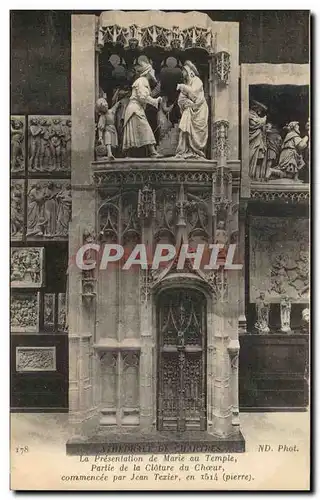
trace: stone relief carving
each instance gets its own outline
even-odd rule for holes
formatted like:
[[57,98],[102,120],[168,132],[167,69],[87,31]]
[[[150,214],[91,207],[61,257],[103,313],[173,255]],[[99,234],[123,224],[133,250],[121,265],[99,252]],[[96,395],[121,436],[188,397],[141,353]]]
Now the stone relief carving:
[[56,308],[55,295],[54,293],[46,293],[44,295],[43,314],[43,318],[44,328],[54,329],[55,325],[55,312]]
[[269,322],[270,303],[266,300],[264,292],[260,292],[259,296],[256,300],[256,320],[255,327],[260,334],[270,333]]
[[27,248],[24,247],[20,248],[11,248],[11,287],[30,288],[38,288],[44,286],[44,248],[36,247],[29,247]]
[[56,349],[53,345],[53,347],[16,347],[16,372],[31,372],[52,371],[56,371]]
[[[82,297],[86,304],[89,305],[91,304],[96,295],[96,282],[95,269],[91,269],[87,270],[82,270]],[[95,230],[91,227],[87,227],[83,232],[83,245],[88,244],[94,243],[96,240]],[[90,265],[94,261],[96,256],[94,250],[88,249],[83,258],[83,262]]]
[[66,293],[59,293],[58,296],[58,329],[59,331],[63,331],[67,330],[68,325],[67,324],[67,297]]
[[308,219],[304,219],[253,217],[250,224],[250,301],[256,295],[262,284],[268,300],[280,303],[281,296],[286,295],[290,298],[291,302],[307,302],[309,295],[309,255],[308,251],[309,231]]
[[13,293],[11,297],[11,331],[16,332],[35,332],[39,331],[39,293],[25,293],[23,294]]
[[117,25],[109,26],[99,26],[97,45],[100,50],[106,44],[120,44],[126,49],[143,49],[150,46],[157,47],[170,51],[173,49],[180,50],[184,50],[192,48],[200,48],[206,50],[210,55],[213,51],[213,35],[211,29],[208,29],[195,26],[186,29],[182,29],[178,26],[174,26],[170,28],[155,25],[145,26],[140,26],[133,24],[129,26],[121,26]]
[[29,182],[28,193],[27,235],[28,238],[55,239],[64,239],[68,237],[69,224],[71,217],[71,184],[67,181],[56,180],[52,181],[34,180]]
[[24,190],[24,181],[20,180],[12,180],[11,183],[10,197],[10,201],[11,215],[10,220],[11,240],[21,240],[23,236],[24,228],[24,201],[25,197]]
[[220,51],[215,54],[215,71],[218,83],[220,84],[224,84],[225,85],[229,83],[229,79],[231,66],[230,59],[230,55],[228,52],[224,51]]
[[283,127],[283,130],[279,130],[276,125],[267,121],[267,107],[262,103],[252,100],[250,105],[249,114],[249,173],[252,180],[261,181],[266,181],[274,179],[286,179],[288,182],[293,181],[303,183],[299,178],[299,173],[306,164],[304,156],[308,149],[309,139],[308,131],[309,129],[308,122],[306,125],[307,134],[302,138],[300,134],[300,126],[298,121],[292,121]]
[[291,303],[289,297],[285,295],[285,296],[281,297],[280,304],[280,309],[281,327],[281,331],[285,333],[287,333],[291,332],[290,322],[291,308]]
[[216,159],[222,157],[228,158],[229,152],[229,142],[228,138],[229,126],[229,122],[225,120],[221,120],[214,122],[213,127],[214,134],[213,157]]
[[302,311],[302,330],[307,333],[309,332],[309,331],[310,313],[309,308],[304,308]]
[[98,187],[114,185],[133,184],[165,184],[182,183],[211,184],[212,178],[212,172],[203,170],[205,171],[190,171],[186,172],[180,171],[166,171],[150,172],[142,171],[120,172],[94,172],[94,178],[95,182]]
[[265,201],[273,201],[277,200],[294,203],[307,202],[310,197],[309,192],[293,191],[256,191],[252,190],[250,196],[255,199],[259,199]]
[[71,120],[69,116],[30,116],[28,120],[29,145],[28,160],[28,169],[30,173],[39,172],[39,173],[64,172],[69,173],[71,168]]
[[145,185],[143,189],[139,189],[138,196],[138,203],[137,214],[138,218],[148,219],[149,217],[156,218],[156,194],[155,189],[151,189],[151,186]]
[[10,131],[11,153],[11,173],[24,173],[25,163],[25,116],[11,116],[10,124],[11,126]]
[[176,157],[181,159],[198,158],[205,158],[205,150],[208,138],[208,118],[209,114],[208,107],[204,94],[203,83],[199,77],[199,73],[196,67],[190,60],[185,62],[182,70],[183,82],[177,85],[177,89],[180,93],[178,99],[178,103],[181,114],[181,118],[179,124],[179,140],[176,153]]

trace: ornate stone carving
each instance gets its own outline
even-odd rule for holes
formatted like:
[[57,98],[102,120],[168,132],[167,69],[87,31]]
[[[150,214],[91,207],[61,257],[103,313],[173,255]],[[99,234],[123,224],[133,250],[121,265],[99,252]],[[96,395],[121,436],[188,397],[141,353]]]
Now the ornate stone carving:
[[52,371],[56,371],[56,349],[53,345],[52,347],[16,347],[16,372],[33,372]]
[[281,297],[280,304],[280,309],[281,327],[281,331],[285,333],[287,333],[291,332],[290,322],[291,308],[291,303],[289,297],[285,295],[285,296]]
[[307,219],[298,219],[274,217],[270,218],[264,217],[252,217],[250,224],[250,299],[252,303],[261,286],[264,289],[268,300],[279,303],[282,295],[288,295],[292,302],[307,302],[309,294],[309,256],[308,252],[309,224]]
[[144,185],[143,189],[139,189],[138,196],[138,205],[137,214],[138,218],[148,219],[151,216],[153,219],[156,215],[156,194],[155,189],[151,189],[150,185]]
[[302,191],[304,192],[298,191],[262,191],[252,190],[250,196],[254,199],[258,199],[264,201],[279,201],[296,203],[303,202],[308,202],[310,197],[309,191]]
[[133,408],[138,407],[139,403],[139,358],[138,353],[132,352],[122,352],[123,368],[123,383],[124,397],[123,406],[129,408]]
[[47,329],[53,330],[55,327],[55,317],[56,303],[55,298],[56,298],[54,293],[46,293],[44,295],[43,316],[43,320],[44,328]]
[[269,302],[266,301],[265,294],[264,292],[260,292],[259,296],[256,300],[256,320],[255,327],[257,330],[259,334],[263,334],[268,333],[270,332],[269,323],[269,318],[270,306]]
[[11,332],[39,332],[39,293],[13,293],[11,296]]
[[224,51],[220,51],[215,54],[215,71],[217,80],[219,84],[223,84],[225,85],[229,83],[229,79],[231,66],[230,59],[230,55],[228,52]]
[[154,171],[150,172],[134,170],[136,171],[122,172],[94,172],[94,178],[95,182],[98,187],[114,185],[133,184],[171,184],[175,183],[178,184],[183,183],[210,184],[212,179],[212,171],[163,171]]
[[229,126],[229,122],[225,120],[221,120],[214,122],[213,127],[214,134],[213,158],[219,158],[223,157],[228,158],[229,154],[229,142],[228,138]]
[[11,150],[11,174],[20,173],[24,173],[25,165],[25,116],[11,116],[10,124],[11,124],[10,132]]
[[[95,269],[82,270],[82,297],[84,301],[87,305],[91,304],[96,295],[96,282]],[[96,239],[95,230],[91,227],[87,227],[83,232],[83,245],[88,244],[94,243]],[[87,265],[92,264],[95,260],[96,254],[90,249],[86,251],[83,257],[83,262]]]
[[184,64],[182,71],[183,79],[184,83],[178,83],[177,88],[180,93],[178,99],[178,105],[180,109],[181,115],[179,126],[180,134],[176,154],[176,158],[182,159],[197,158],[205,158],[205,150],[208,138],[208,119],[209,115],[208,106],[205,98],[203,84],[199,77],[199,73],[196,67],[192,62],[188,60]]
[[211,29],[194,26],[186,29],[182,29],[178,26],[173,26],[170,28],[154,25],[144,26],[134,24],[127,26],[121,26],[117,25],[109,26],[99,26],[97,45],[100,50],[106,44],[120,44],[126,49],[144,49],[151,46],[156,47],[170,51],[173,49],[178,50],[185,50],[193,48],[199,48],[204,50],[210,54],[213,52],[213,35]]
[[67,328],[67,306],[66,293],[59,293],[58,296],[58,330],[61,331],[65,331]]
[[10,218],[11,240],[21,240],[23,236],[24,228],[24,201],[25,197],[24,188],[25,183],[21,180],[11,180],[10,201],[10,205],[11,211]]
[[28,163],[28,168],[30,173],[49,173],[54,172],[69,173],[71,168],[71,120],[69,116],[29,116],[28,121],[29,142]]
[[23,247],[19,248],[11,248],[11,287],[30,288],[38,288],[44,286],[44,248],[38,247]]
[[69,222],[71,218],[71,184],[67,181],[57,180],[53,181],[33,180],[29,181],[28,196],[27,233],[27,237],[31,239],[66,239],[68,236]]
[[216,302],[226,302],[228,299],[228,286],[227,273],[221,268],[217,270],[203,271],[202,275],[205,280],[210,286],[213,292],[214,298]]

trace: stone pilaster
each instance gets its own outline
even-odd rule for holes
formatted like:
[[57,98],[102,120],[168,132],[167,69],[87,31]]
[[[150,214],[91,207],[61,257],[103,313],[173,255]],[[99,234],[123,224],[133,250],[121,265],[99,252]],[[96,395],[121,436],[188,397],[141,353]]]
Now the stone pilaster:
[[71,168],[72,190],[72,220],[70,224],[69,241],[69,359],[70,401],[69,405],[71,422],[79,423],[91,416],[94,404],[92,376],[95,370],[92,364],[92,346],[94,334],[95,309],[95,303],[85,305],[83,299],[83,271],[77,267],[75,259],[77,252],[83,243],[83,232],[90,227],[95,228],[95,192],[90,186],[91,180],[90,163],[93,159],[95,126],[94,117],[95,87],[95,16],[83,15],[72,15],[72,80],[71,87],[72,115],[74,122],[72,129],[72,164]]

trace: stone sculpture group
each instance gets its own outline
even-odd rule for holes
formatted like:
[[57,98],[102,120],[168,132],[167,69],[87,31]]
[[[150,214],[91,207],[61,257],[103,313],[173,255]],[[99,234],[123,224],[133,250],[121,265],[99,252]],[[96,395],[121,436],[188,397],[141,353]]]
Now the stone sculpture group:
[[299,173],[304,166],[308,163],[309,139],[309,119],[305,126],[307,133],[303,138],[300,134],[300,127],[298,121],[291,121],[283,129],[284,135],[283,139],[277,127],[267,121],[267,107],[263,104],[256,101],[252,101],[250,106],[249,115],[249,171],[251,179],[257,181],[267,181],[273,178],[284,178],[299,181]]
[[[96,150],[97,156],[106,157],[110,160],[114,159],[114,151],[119,150],[126,156],[135,156],[137,150],[145,148],[149,157],[156,158],[161,156],[157,150],[155,134],[148,120],[145,108],[149,105],[157,109],[157,121],[160,138],[164,137],[166,133],[172,126],[169,116],[172,106],[167,103],[167,96],[161,95],[161,86],[155,75],[155,71],[150,62],[142,60],[136,68],[137,76],[132,85],[130,96],[123,96],[109,108],[105,92],[96,102],[97,126],[97,143]],[[205,158],[205,153],[208,137],[208,107],[205,96],[203,85],[196,67],[191,61],[186,61],[182,69],[182,83],[178,83],[176,89],[179,93],[177,101],[181,116],[178,127],[179,131],[178,142],[175,155],[177,159],[198,158]]]

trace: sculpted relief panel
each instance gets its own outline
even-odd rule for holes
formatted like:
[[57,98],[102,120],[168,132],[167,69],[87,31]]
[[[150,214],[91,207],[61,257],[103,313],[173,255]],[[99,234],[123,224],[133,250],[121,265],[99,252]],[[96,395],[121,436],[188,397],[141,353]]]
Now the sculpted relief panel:
[[11,332],[35,332],[39,331],[39,293],[29,292],[31,293],[13,293],[11,297]]
[[265,295],[265,299],[279,303],[284,300],[299,303],[309,302],[309,251],[308,247],[309,237],[309,225],[307,219],[251,217],[250,229],[250,302],[254,303],[262,291]]
[[33,180],[28,183],[27,214],[27,238],[32,239],[66,239],[68,236],[68,229],[71,216],[71,184],[67,181],[57,180],[51,181]]
[[[308,177],[310,149],[310,124],[308,116],[309,110],[308,87],[261,85],[250,87],[249,122],[249,175],[253,181],[270,181],[284,183],[293,181],[300,183],[308,181]],[[258,95],[259,101],[251,97]]]
[[11,287],[30,288],[36,288],[44,286],[44,248],[32,247],[26,248],[11,248]]
[[53,172],[64,173],[69,173],[71,166],[71,121],[69,116],[29,116],[28,121],[28,143],[29,147],[28,154],[28,169],[30,173],[49,173]]
[[29,372],[52,371],[56,371],[56,349],[53,345],[53,347],[16,347],[16,372]]

